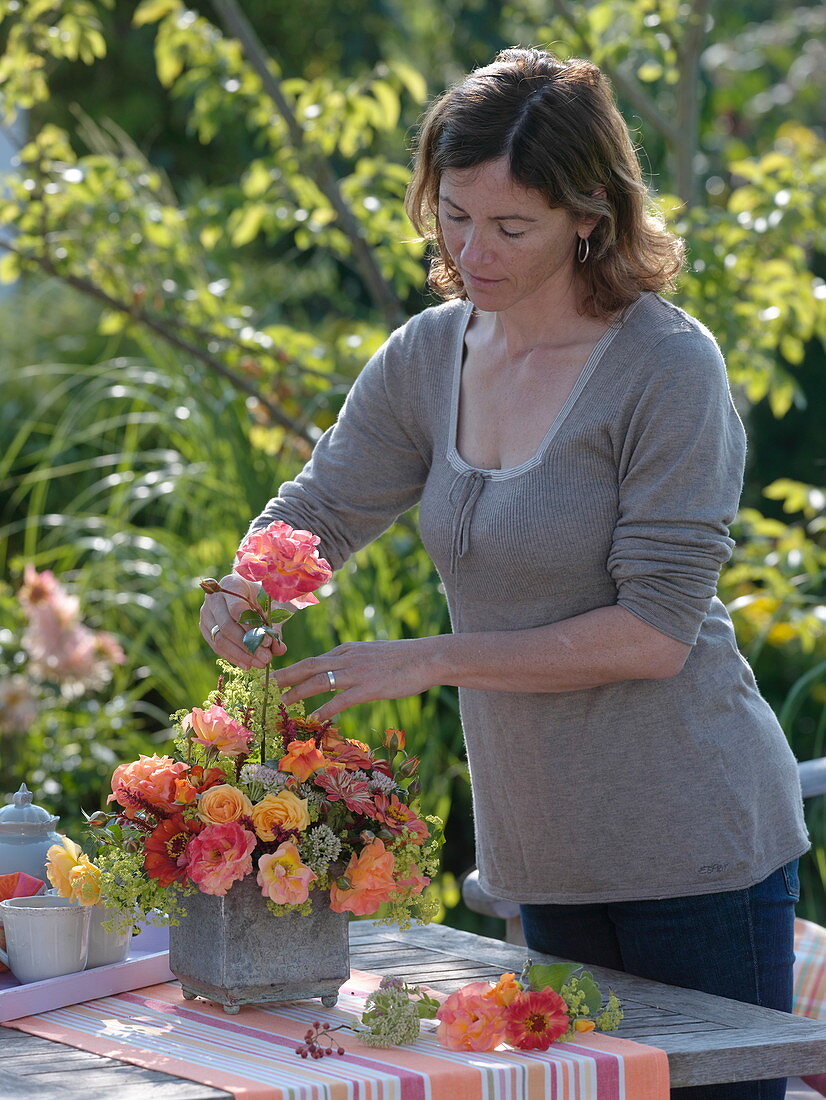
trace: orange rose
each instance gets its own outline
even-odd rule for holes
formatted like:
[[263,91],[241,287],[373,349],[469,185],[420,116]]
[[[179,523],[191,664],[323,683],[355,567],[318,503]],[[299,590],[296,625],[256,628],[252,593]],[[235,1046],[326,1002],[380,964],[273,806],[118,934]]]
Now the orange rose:
[[198,806],[198,817],[208,824],[225,824],[236,821],[243,816],[251,817],[253,810],[252,804],[245,794],[236,788],[228,784],[221,784],[210,788],[201,795]]
[[375,839],[364,847],[360,855],[352,854],[344,876],[351,885],[347,890],[334,883],[330,892],[331,901],[330,908],[336,912],[350,911],[357,915],[368,915],[375,912],[383,902],[388,901],[397,890],[393,874],[395,861],[392,853],[387,851],[381,839]]
[[511,972],[503,973],[496,985],[489,994],[496,1003],[504,1007],[510,1005],[520,994],[521,988],[515,979],[515,974]]
[[305,831],[310,822],[307,806],[307,800],[298,798],[292,791],[285,790],[276,795],[269,794],[252,808],[251,815],[256,832],[260,839],[267,841],[275,840],[273,825],[288,830]]
[[305,741],[296,740],[289,743],[286,755],[279,761],[279,770],[294,774],[301,782],[305,781],[317,771],[328,766],[328,762],[323,754],[317,747],[313,739]]

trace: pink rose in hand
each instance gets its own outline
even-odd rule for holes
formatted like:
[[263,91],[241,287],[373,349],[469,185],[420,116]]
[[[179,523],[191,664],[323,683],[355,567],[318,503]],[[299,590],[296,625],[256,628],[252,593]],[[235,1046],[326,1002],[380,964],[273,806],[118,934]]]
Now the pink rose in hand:
[[138,760],[118,767],[113,774],[111,784],[113,793],[108,797],[107,802],[117,801],[124,809],[124,817],[133,818],[141,810],[158,811],[162,817],[180,810],[176,803],[176,782],[188,769],[188,765],[181,761],[175,761],[170,757],[146,756],[141,754]]
[[206,710],[199,708],[193,708],[192,712],[183,719],[182,726],[184,732],[193,730],[193,740],[208,749],[213,749],[227,756],[234,757],[247,752],[254,736],[253,732],[247,729],[234,719],[219,705],[214,704]]
[[252,872],[252,861],[251,854],[256,844],[256,836],[251,832],[243,828],[235,821],[224,824],[207,826],[188,843],[187,850],[187,874],[198,886],[201,891],[211,895],[224,896],[233,884]]
[[248,580],[260,583],[269,596],[279,602],[288,602],[298,609],[319,602],[312,593],[330,579],[332,571],[327,561],[319,557],[317,549],[320,539],[307,531],[296,530],[286,523],[275,521],[265,528],[250,535],[239,548],[235,572]]
[[317,875],[308,867],[302,863],[296,846],[291,842],[284,842],[272,853],[261,856],[258,862],[259,871],[256,879],[262,890],[262,895],[278,904],[301,904],[307,900],[311,883],[317,880]]

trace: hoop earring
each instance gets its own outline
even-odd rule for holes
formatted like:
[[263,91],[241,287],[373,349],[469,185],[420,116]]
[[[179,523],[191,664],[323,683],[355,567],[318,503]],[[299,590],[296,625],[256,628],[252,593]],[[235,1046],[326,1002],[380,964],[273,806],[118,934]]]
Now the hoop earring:
[[578,237],[577,256],[578,263],[584,263],[587,259],[589,255],[590,247],[588,238]]

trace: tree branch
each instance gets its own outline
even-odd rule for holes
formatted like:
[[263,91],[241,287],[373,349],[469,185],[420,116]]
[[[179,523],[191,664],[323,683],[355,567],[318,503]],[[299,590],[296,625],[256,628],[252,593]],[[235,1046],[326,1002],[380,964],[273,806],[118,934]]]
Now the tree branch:
[[[628,70],[621,66],[614,66],[606,63],[601,66],[619,91],[638,113],[660,133],[670,145],[677,146],[682,138],[678,129],[658,107],[655,102],[640,83]],[[565,0],[552,0],[553,6],[557,13],[576,34],[584,50],[590,53],[590,44],[580,30],[575,12]]]
[[214,373],[228,381],[236,388],[252,397],[266,409],[272,421],[311,445],[315,443],[317,437],[297,422],[288,417],[244,378],[233,371],[213,355],[175,333],[167,325],[146,312],[127,305],[113,298],[89,280],[60,271],[48,258],[35,256],[22,252],[7,241],[0,238],[0,248],[19,257],[25,263],[34,264],[44,272],[102,303],[112,310],[126,315],[155,333],[172,346],[190,355],[204,364]]
[[685,32],[678,45],[679,75],[677,90],[677,126],[682,139],[673,148],[675,162],[676,191],[689,207],[696,201],[697,179],[695,160],[699,145],[700,86],[699,64],[706,33],[706,23],[709,5],[708,0],[693,0],[691,12],[688,18]]
[[270,72],[267,55],[252,27],[235,0],[211,0],[226,30],[240,42],[252,67],[260,78],[265,91],[286,123],[290,141],[335,211],[341,228],[351,244],[355,260],[376,307],[381,310],[388,327],[394,328],[405,321],[406,317],[392,288],[383,277],[371,248],[364,238],[360,226],[341,193],[340,187],[327,159],[320,156],[307,145],[305,133],[285,96],[277,79]]

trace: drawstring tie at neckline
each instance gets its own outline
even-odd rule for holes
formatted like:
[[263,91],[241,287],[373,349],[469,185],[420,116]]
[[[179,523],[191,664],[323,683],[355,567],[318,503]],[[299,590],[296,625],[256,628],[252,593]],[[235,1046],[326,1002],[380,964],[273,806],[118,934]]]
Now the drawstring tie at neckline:
[[459,560],[466,552],[469,544],[469,530],[475,508],[486,479],[485,475],[475,470],[459,473],[452,483],[448,498],[450,502],[455,504],[456,509],[454,519],[452,538],[450,572],[455,575]]

